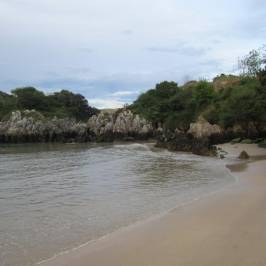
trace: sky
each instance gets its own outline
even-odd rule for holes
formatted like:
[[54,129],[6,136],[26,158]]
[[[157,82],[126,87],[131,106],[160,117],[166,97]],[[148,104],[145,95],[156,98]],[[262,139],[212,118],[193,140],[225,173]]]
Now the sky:
[[203,78],[209,79],[220,73],[235,73],[238,58],[259,47],[266,43],[266,0],[222,0],[218,1],[208,0],[159,0],[41,0],[0,0],[0,90],[8,92],[16,87],[33,86],[48,93],[64,89],[83,94],[88,100],[90,105],[100,108],[113,108],[120,107],[135,100],[139,94],[154,87],[156,83],[166,80],[175,81],[181,84],[188,80]]

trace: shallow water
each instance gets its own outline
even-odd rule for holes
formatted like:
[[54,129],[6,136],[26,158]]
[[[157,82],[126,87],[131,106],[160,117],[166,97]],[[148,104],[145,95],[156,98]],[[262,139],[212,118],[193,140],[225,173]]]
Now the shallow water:
[[151,144],[107,144],[103,145],[95,144],[29,144],[27,145],[12,145],[0,146],[0,266],[17,266],[32,265],[41,260],[46,259],[62,251],[70,249],[90,240],[98,238],[117,229],[162,212],[212,192],[234,181],[219,159],[203,157],[182,153],[174,153],[154,148]]

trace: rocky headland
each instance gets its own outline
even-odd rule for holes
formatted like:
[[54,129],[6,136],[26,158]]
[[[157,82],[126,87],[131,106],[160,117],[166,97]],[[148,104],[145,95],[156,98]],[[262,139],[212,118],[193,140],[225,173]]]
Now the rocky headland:
[[104,110],[99,113],[89,118],[87,122],[78,122],[72,118],[57,118],[47,119],[40,113],[34,110],[16,111],[11,112],[10,116],[0,123],[0,143],[46,142],[111,142],[116,140],[123,141],[133,141],[155,139],[157,147],[165,148],[174,151],[181,151],[190,152],[200,155],[216,155],[216,150],[213,145],[223,143],[235,137],[246,136],[247,130],[251,135],[250,136],[256,137],[259,133],[255,131],[253,127],[246,129],[236,126],[226,130],[216,124],[211,124],[201,116],[198,119],[195,123],[191,123],[189,128],[186,132],[179,129],[172,131],[155,126],[144,118],[128,109]]
[[138,115],[133,114],[130,110],[122,109],[114,112],[110,111],[103,111],[96,115],[94,115],[86,122],[78,122],[72,118],[62,118],[60,119],[56,117],[49,119],[45,118],[42,114],[34,110],[16,111],[11,112],[10,116],[1,122],[0,123],[0,142],[5,143],[32,142],[79,142],[98,141],[131,140],[144,140],[154,136],[154,130],[152,124]]

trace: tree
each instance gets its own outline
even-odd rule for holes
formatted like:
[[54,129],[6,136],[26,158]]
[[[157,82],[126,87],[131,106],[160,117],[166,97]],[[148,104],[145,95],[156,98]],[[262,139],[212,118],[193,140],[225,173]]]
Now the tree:
[[62,90],[62,91],[54,93],[55,94],[49,96],[51,106],[53,109],[53,113],[56,113],[60,115],[58,116],[68,116],[76,118],[78,120],[86,120],[90,117],[98,112],[97,109],[90,107],[86,98],[80,94],[75,94],[67,90]]
[[266,45],[263,45],[262,47],[256,50],[252,50],[246,55],[243,58],[239,59],[238,65],[240,72],[241,70],[242,75],[251,76],[256,76],[258,72],[264,69],[266,64],[266,52],[265,54],[266,49]]
[[12,90],[12,94],[17,98],[17,105],[19,109],[33,109],[41,111],[43,111],[47,110],[48,106],[43,92],[39,91],[33,87],[26,87],[22,88],[18,88],[14,90]]
[[6,93],[0,91],[0,120],[6,115],[10,112],[16,109],[16,98],[13,96]]
[[156,125],[163,123],[168,116],[171,109],[170,101],[174,95],[178,92],[179,89],[177,83],[164,81],[156,85],[155,88],[150,90],[145,93],[141,94],[131,107],[132,110],[142,115],[146,118],[151,121]]

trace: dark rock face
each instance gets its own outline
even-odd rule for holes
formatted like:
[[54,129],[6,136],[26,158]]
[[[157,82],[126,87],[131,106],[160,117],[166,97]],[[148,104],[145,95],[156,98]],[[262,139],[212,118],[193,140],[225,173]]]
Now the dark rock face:
[[249,159],[250,157],[246,151],[242,151],[239,156],[239,159]]
[[158,141],[157,146],[158,147],[166,148],[170,150],[175,151],[192,152],[192,153],[197,155],[212,156],[216,155],[216,151],[215,149],[211,144],[209,139],[205,137],[199,138],[195,138],[194,136],[187,134],[183,132],[177,132],[179,133],[171,134],[165,134],[160,137]]

